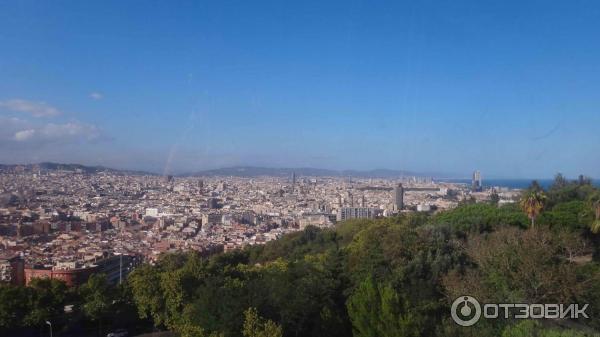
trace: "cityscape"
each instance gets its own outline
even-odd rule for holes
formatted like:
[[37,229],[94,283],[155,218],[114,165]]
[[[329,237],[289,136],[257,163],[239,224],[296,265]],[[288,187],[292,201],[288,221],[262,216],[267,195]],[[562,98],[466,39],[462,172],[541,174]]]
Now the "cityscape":
[[72,0],[0,0],[0,337],[600,337],[600,43],[600,2],[587,0],[559,1],[519,0],[340,1]]
[[14,166],[5,167],[0,173],[0,195],[2,202],[0,210],[0,280],[18,285],[27,285],[34,277],[47,277],[63,280],[70,286],[81,285],[94,272],[105,273],[112,283],[120,282],[140,262],[154,263],[162,253],[192,250],[207,255],[265,243],[295,231],[302,231],[308,226],[330,228],[339,222],[351,219],[394,217],[401,213],[420,212],[428,213],[450,209],[465,201],[488,202],[495,195],[497,204],[515,203],[521,191],[499,186],[484,188],[480,171],[473,172],[472,185],[438,182],[429,177],[373,178],[347,177],[302,177],[293,173],[288,177],[184,177],[132,174],[115,171],[91,173],[65,165],[50,170],[43,165]]

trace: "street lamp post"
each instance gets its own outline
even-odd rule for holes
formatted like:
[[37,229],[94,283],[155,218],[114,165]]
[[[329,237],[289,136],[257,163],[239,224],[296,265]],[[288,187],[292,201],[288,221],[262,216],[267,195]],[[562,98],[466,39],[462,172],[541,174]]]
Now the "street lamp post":
[[46,321],[45,323],[50,326],[50,337],[53,337],[53,332],[52,325],[50,321]]

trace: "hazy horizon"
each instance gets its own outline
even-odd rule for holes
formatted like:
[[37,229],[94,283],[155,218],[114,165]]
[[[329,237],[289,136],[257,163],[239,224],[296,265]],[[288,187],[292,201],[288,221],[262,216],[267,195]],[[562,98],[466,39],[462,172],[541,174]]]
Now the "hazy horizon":
[[94,2],[61,1],[57,2],[21,1],[0,3],[0,162],[15,163],[59,162],[142,170],[160,173],[178,173],[233,166],[288,167],[367,170],[379,168],[467,175],[477,168],[487,177],[519,178],[586,175],[600,178],[599,88],[600,46],[594,43],[600,30],[600,4],[591,2],[560,3],[508,1],[491,5],[473,1],[368,4],[363,2],[239,3],[157,3],[112,1]]
[[[404,172],[404,176],[411,176],[411,173],[418,177],[431,177],[437,179],[452,181],[465,180],[471,180],[473,172],[460,173],[454,172],[420,171],[416,171],[398,168],[347,169],[326,168],[320,167],[302,167],[268,166],[244,165],[223,166],[196,170],[185,170],[169,172],[146,170],[134,167],[129,167],[107,166],[96,164],[90,164],[71,162],[57,162],[45,161],[43,162],[30,162],[12,163],[0,162],[0,166],[4,165],[8,166],[17,165],[58,164],[59,165],[82,165],[88,167],[100,167],[123,171],[135,171],[152,174],[161,175],[190,176],[203,173],[215,171],[235,169],[255,169],[278,170],[297,170],[299,174],[303,170],[317,170],[330,171],[340,173],[346,172],[365,173],[371,173],[377,171],[391,171]],[[557,172],[551,176],[523,177],[499,176],[485,176],[483,171],[481,177],[485,180],[508,180],[531,181],[535,180],[542,181],[549,181],[554,180],[555,176],[561,172]],[[578,179],[579,175],[570,176],[562,175],[568,180],[574,181]],[[596,177],[584,175],[585,177],[590,178],[595,181]]]

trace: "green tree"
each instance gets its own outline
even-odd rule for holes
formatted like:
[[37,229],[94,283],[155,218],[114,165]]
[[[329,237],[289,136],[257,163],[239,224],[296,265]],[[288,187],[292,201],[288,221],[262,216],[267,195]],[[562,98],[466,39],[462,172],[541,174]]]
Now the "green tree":
[[466,205],[460,206],[440,213],[431,218],[430,224],[437,226],[449,226],[454,233],[463,236],[471,232],[490,232],[502,226],[514,226],[527,229],[529,220],[525,214],[515,205],[509,204],[498,207],[485,203],[477,203],[479,204]]
[[107,319],[109,315],[114,310],[113,305],[115,292],[108,283],[104,274],[93,274],[88,280],[88,281],[79,288],[79,294],[82,301],[82,310],[85,316],[92,321],[98,323],[99,333],[102,334],[102,329],[103,321]]
[[533,188],[525,192],[521,199],[520,205],[523,210],[531,221],[531,228],[535,228],[535,221],[543,209],[546,201],[546,196],[543,191]]
[[551,185],[551,189],[561,189],[565,187],[569,184],[568,180],[560,173],[557,173],[554,178],[554,181],[552,187]]
[[464,270],[456,270],[443,277],[445,292],[452,300],[461,295],[468,294],[484,302],[493,303],[504,301],[511,303],[577,303],[577,299],[600,280],[600,273],[579,273],[585,266],[572,262],[579,260],[586,254],[586,243],[578,234],[566,231],[555,231],[542,227],[524,231],[508,227],[485,236],[472,234],[468,239],[465,248],[468,258],[473,262],[473,266]]
[[244,337],[282,337],[283,335],[282,327],[276,323],[270,320],[267,320],[259,316],[256,308],[248,308],[244,313],[245,318],[242,332]]
[[596,234],[596,233],[600,232],[600,191],[596,190],[594,193],[589,196],[588,201],[589,204],[594,214],[594,219],[590,227],[591,231]]
[[496,206],[498,205],[500,201],[500,197],[495,189],[493,189],[491,194],[490,197],[490,202],[491,204]]
[[14,286],[6,284],[0,284],[0,335],[6,332],[8,336],[8,331],[21,327],[23,323],[23,319],[31,309],[28,304],[28,300],[30,288]]
[[137,307],[140,318],[151,318],[157,327],[165,325],[167,320],[165,305],[165,298],[161,288],[161,275],[160,271],[157,267],[153,267],[149,265],[144,265],[139,267],[129,275],[128,282],[130,285],[134,301]]
[[542,186],[541,186],[537,180],[533,180],[530,185],[528,189],[528,190],[533,191],[542,192],[543,190]]
[[349,298],[347,304],[347,308],[352,324],[355,337],[385,337],[420,336],[420,332],[418,320],[408,309],[406,303],[389,284],[384,285],[376,283],[372,277],[368,277],[365,281],[363,281]]
[[538,218],[536,221],[541,224],[547,225],[552,228],[559,229],[568,229],[572,231],[582,232],[585,229],[589,227],[593,220],[593,217],[586,202],[576,200],[556,204],[556,205],[548,211],[544,211]]
[[40,278],[35,278],[30,282],[29,301],[28,305],[32,310],[25,316],[24,321],[25,325],[33,327],[44,325],[46,321],[51,321],[56,324],[57,318],[64,317],[64,307],[68,294],[68,289],[65,283],[56,279]]
[[177,332],[180,337],[224,337],[225,335],[224,333],[218,332],[207,333],[205,330],[194,322],[185,321],[187,322],[179,322],[176,326],[174,330]]

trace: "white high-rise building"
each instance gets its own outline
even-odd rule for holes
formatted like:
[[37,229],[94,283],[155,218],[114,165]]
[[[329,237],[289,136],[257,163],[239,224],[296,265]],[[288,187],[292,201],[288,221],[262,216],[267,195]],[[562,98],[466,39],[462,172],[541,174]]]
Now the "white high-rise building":
[[339,210],[337,216],[337,221],[343,221],[348,219],[369,218],[374,218],[378,215],[380,210],[375,208],[361,207],[344,207]]
[[481,172],[478,170],[477,170],[473,172],[472,181],[472,190],[478,192],[478,191],[482,191],[483,188],[482,183]]

